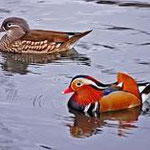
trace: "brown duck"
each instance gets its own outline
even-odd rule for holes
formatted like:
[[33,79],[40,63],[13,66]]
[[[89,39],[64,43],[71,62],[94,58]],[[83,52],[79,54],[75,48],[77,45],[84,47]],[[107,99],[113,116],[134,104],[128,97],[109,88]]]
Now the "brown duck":
[[17,53],[44,54],[50,54],[52,53],[65,51],[72,48],[75,42],[92,31],[92,30],[87,31],[83,32],[61,32],[57,31],[37,30],[31,30],[28,24],[24,19],[16,17],[10,17],[6,19],[5,19],[2,24],[0,30],[0,32],[6,32],[6,34],[1,38],[0,43],[0,49],[1,51]]

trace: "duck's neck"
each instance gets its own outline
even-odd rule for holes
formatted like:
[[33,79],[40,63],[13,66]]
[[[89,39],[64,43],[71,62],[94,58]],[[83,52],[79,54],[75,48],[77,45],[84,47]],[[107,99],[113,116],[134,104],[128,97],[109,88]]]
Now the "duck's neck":
[[74,110],[85,113],[91,114],[96,113],[100,113],[100,103],[98,101],[91,103],[87,105],[81,105],[78,103],[77,102],[74,98],[74,96],[71,98],[70,99],[68,103],[68,107],[70,111]]
[[90,88],[89,88],[87,89],[83,89],[85,90],[78,93],[74,93],[72,97],[70,99],[68,103],[68,107],[72,109],[73,109],[83,112],[92,111],[90,112],[99,111],[99,101],[102,96],[103,96],[103,92],[96,89]]
[[89,87],[84,88],[84,90],[78,91],[80,92],[74,94],[74,98],[77,102],[79,105],[86,106],[92,103],[94,103],[98,101],[99,101],[99,99],[103,96],[103,92],[95,88],[89,86]]
[[20,28],[16,28],[12,29],[11,31],[11,29],[7,31],[6,36],[7,34],[7,37],[13,41],[17,40],[21,38],[26,34],[25,31],[24,31]]

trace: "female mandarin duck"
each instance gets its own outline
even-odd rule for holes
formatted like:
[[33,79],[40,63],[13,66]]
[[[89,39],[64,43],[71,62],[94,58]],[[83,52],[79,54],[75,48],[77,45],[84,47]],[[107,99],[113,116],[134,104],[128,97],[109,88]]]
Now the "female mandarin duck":
[[150,83],[138,84],[137,83],[132,77],[127,74],[119,72],[117,76],[117,80],[115,83],[109,84],[104,84],[98,81],[92,77],[84,75],[80,75],[73,78],[69,87],[69,88],[64,91],[63,94],[68,94],[66,93],[74,92],[68,103],[68,108],[76,110],[82,112],[86,112],[90,113],[95,112],[103,112],[116,111],[131,108],[142,105],[142,101],[143,103],[148,97],[149,92],[150,94]]
[[24,19],[15,17],[12,17],[5,19],[2,24],[0,30],[0,32],[6,32],[6,33],[2,38],[0,41],[0,50],[7,52],[20,53],[44,54],[50,54],[56,52],[60,52],[65,51],[72,48],[73,44],[81,38],[91,32],[92,30],[84,32],[76,32],[78,33],[70,32],[60,32],[56,31],[36,30],[31,30],[28,24]]

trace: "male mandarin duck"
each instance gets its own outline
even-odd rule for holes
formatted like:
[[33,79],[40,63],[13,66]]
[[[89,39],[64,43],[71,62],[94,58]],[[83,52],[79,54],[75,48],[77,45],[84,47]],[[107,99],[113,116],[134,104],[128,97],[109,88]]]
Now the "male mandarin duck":
[[52,53],[65,51],[72,48],[75,42],[92,31],[92,30],[87,31],[83,32],[61,32],[57,31],[37,30],[31,30],[28,24],[24,19],[16,17],[10,17],[6,19],[5,19],[2,24],[0,30],[0,32],[6,32],[6,33],[2,38],[0,41],[0,50],[7,52],[19,53],[38,54],[50,54]]
[[69,88],[64,91],[63,94],[71,93],[72,92],[74,93],[70,99],[68,103],[68,108],[76,110],[82,112],[86,112],[91,113],[96,112],[98,113],[103,112],[116,111],[131,108],[138,106],[141,106],[144,101],[148,98],[150,91],[150,83],[143,83],[138,84],[132,77],[127,74],[119,72],[117,75],[117,80],[115,83],[109,84],[104,84],[100,82],[92,77],[85,75],[79,75],[73,78],[70,84]]

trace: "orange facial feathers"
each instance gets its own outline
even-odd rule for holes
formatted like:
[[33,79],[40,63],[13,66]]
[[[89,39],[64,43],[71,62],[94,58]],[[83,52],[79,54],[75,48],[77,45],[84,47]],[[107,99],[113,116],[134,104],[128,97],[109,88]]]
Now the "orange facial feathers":
[[83,88],[82,86],[83,90],[80,90],[77,95],[76,99],[77,99],[78,104],[83,105],[87,105],[91,103],[93,103],[99,100],[102,95],[102,92],[96,90],[89,86],[83,86]]

